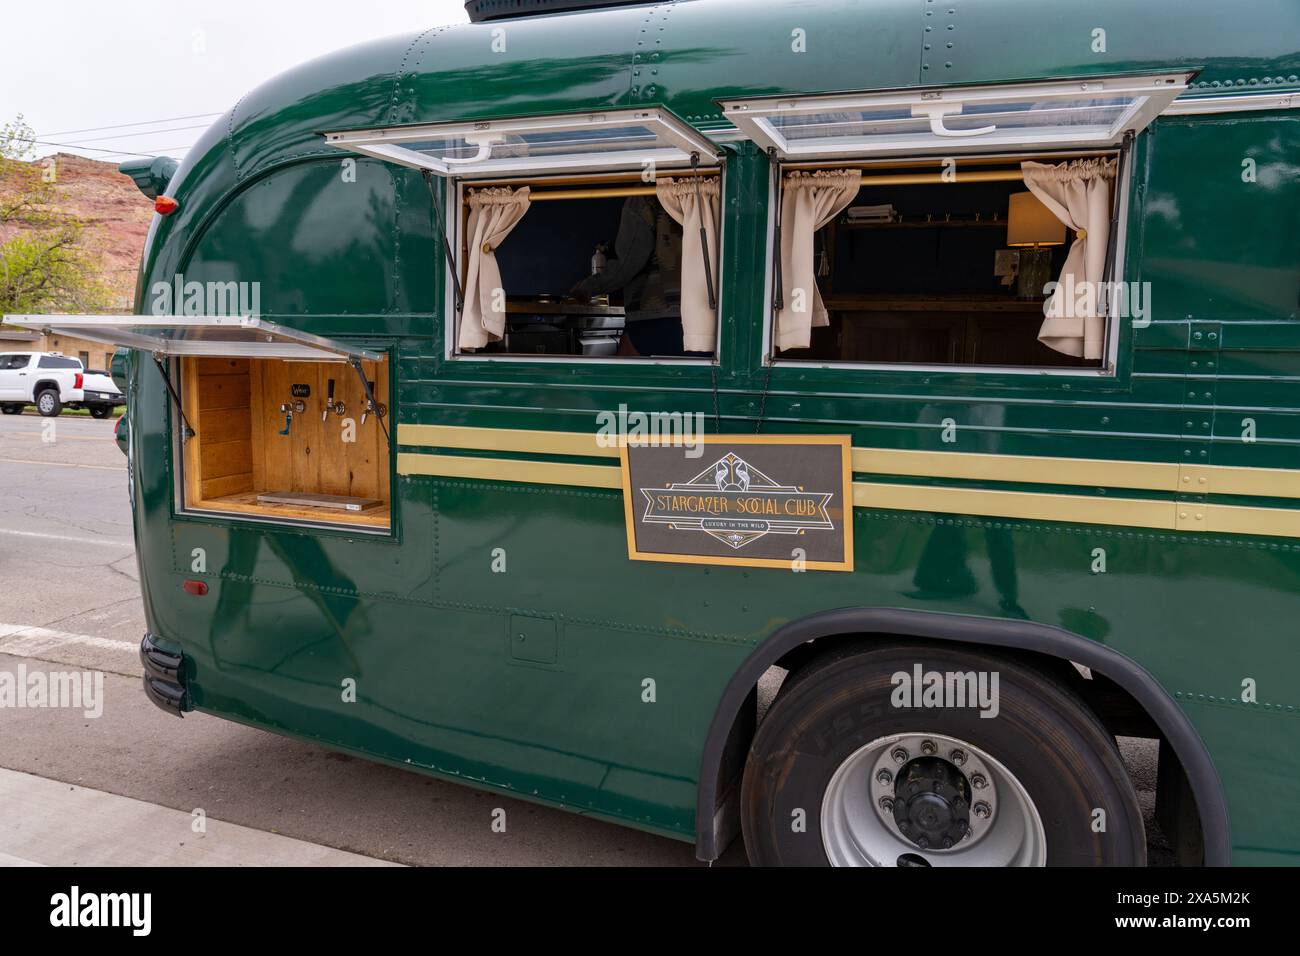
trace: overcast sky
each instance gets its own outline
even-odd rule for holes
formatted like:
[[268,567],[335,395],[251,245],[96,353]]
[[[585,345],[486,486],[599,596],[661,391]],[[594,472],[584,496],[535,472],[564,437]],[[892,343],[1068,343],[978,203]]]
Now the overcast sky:
[[462,0],[171,0],[157,4],[121,4],[95,0],[60,0],[43,3],[4,2],[3,52],[0,56],[0,125],[22,114],[41,140],[80,147],[38,145],[39,154],[69,152],[115,162],[131,156],[123,151],[179,156],[217,116],[266,79],[314,57],[370,39],[466,20]]

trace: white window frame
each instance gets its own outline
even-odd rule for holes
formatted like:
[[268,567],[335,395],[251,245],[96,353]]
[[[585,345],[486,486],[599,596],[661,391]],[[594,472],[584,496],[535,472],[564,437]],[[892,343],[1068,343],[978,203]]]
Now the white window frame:
[[[325,140],[330,146],[433,173],[444,178],[471,179],[640,169],[647,168],[674,168],[691,165],[694,156],[702,166],[718,165],[721,152],[715,143],[665,108],[653,107],[530,117],[402,126],[324,133]],[[496,136],[549,132],[577,132],[599,126],[639,125],[652,129],[674,145],[665,148],[586,152],[537,157],[490,158],[489,142]],[[462,137],[471,142],[480,139],[487,158],[478,162],[445,162],[410,148],[409,144],[446,137]]]
[[[720,365],[722,357],[722,305],[724,289],[722,250],[727,246],[727,218],[725,214],[720,217],[718,241],[718,274],[714,276],[715,292],[719,304],[714,355],[709,358],[664,358],[623,356],[607,357],[586,357],[579,355],[531,355],[467,352],[459,350],[458,341],[460,316],[455,307],[455,283],[451,281],[450,267],[444,267],[444,359],[450,362],[462,362],[504,364],[530,364],[590,366],[601,365],[649,367],[654,366],[705,367]],[[462,215],[465,188],[476,188],[477,182],[457,179],[446,182],[442,202],[449,231],[447,236],[455,253],[455,266],[458,277],[463,266]],[[510,185],[540,186],[546,177],[514,179]],[[610,186],[622,181],[622,177],[610,174]],[[718,174],[721,189],[726,170],[720,167]],[[557,183],[557,189],[565,184]]]
[[[769,210],[765,296],[767,307],[762,339],[764,366],[776,369],[820,369],[832,371],[856,370],[860,371],[939,374],[976,372],[1032,376],[1118,379],[1118,354],[1121,328],[1112,306],[1108,310],[1106,332],[1105,357],[1100,367],[1052,367],[951,364],[882,363],[794,359],[783,359],[775,350],[776,310],[772,301],[772,263],[775,252],[775,203],[781,201],[781,192],[774,183],[768,182]],[[1117,218],[1118,230],[1111,240],[1115,243],[1112,282],[1122,281],[1126,270],[1127,241],[1131,186],[1134,174],[1133,152],[1131,149],[1120,178],[1115,185],[1119,199]],[[1041,150],[987,156],[983,158],[1027,161],[1043,155]],[[1111,148],[1093,151],[1087,155],[1119,153]],[[779,182],[783,184],[790,167],[783,165]],[[933,156],[935,169],[940,168],[945,157]],[[868,169],[873,165],[860,159],[855,165]]]
[[[894,156],[954,155],[999,150],[1081,148],[1104,149],[1120,145],[1126,132],[1139,132],[1153,121],[1185,90],[1192,73],[1164,73],[1139,76],[1086,78],[1077,80],[824,95],[771,97],[721,101],[724,115],[756,144],[790,162]],[[1055,129],[1029,126],[1002,131],[993,126],[983,130],[949,130],[944,124],[944,117],[962,115],[964,106],[1019,102],[1026,100],[1067,102],[1083,96],[1101,98],[1126,94],[1134,95],[1134,101],[1104,132],[1085,132],[1065,126]],[[797,140],[790,143],[770,121],[771,117],[905,107],[912,113],[908,120],[885,120],[881,123],[909,122],[918,117],[929,117],[932,129],[926,133],[905,133],[897,135],[845,136],[843,143],[804,144]]]

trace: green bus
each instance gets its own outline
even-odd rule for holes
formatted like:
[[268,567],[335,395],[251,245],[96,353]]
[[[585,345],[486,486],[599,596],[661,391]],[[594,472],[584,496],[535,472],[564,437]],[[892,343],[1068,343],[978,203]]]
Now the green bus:
[[1156,817],[1180,864],[1291,864],[1300,852],[1300,651],[1293,632],[1300,605],[1300,15],[1294,0],[1258,0],[1248,15],[1206,0],[1017,3],[1013,0],[680,0],[663,3],[471,0],[471,23],[376,41],[304,65],[247,94],[184,157],[127,166],[156,207],[132,316],[19,316],[6,321],[123,346],[129,407],[124,436],[148,630],[141,648],[148,697],[176,716],[196,710],[456,782],[688,841],[710,862],[740,837],[751,862],[766,865],[1145,865],[1143,814],[1115,738],[1158,740]]

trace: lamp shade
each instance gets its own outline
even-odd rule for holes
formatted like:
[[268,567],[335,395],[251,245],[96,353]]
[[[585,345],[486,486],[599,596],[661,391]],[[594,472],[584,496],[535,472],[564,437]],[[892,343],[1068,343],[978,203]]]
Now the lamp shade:
[[1066,231],[1065,226],[1031,191],[1010,195],[1007,244],[1012,247],[1025,246],[1056,246],[1064,244]]

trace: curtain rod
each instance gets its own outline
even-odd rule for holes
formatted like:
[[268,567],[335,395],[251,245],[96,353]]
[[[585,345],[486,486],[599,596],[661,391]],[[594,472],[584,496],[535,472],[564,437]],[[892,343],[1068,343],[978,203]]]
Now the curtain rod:
[[913,173],[878,175],[862,174],[861,181],[863,186],[950,184],[998,182],[1014,182],[1023,180],[1022,170],[1014,170],[991,170],[958,172],[955,179],[945,180],[943,173]]
[[[647,185],[601,188],[532,191],[529,198],[533,202],[613,198],[656,195],[656,187]],[[905,174],[876,175],[864,174],[861,178],[862,186],[894,186],[940,184],[945,182],[942,173],[909,173]],[[1021,170],[977,170],[958,173],[955,183],[1015,182],[1023,180]]]

